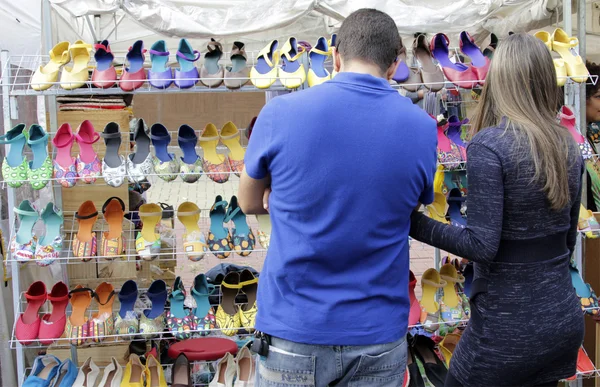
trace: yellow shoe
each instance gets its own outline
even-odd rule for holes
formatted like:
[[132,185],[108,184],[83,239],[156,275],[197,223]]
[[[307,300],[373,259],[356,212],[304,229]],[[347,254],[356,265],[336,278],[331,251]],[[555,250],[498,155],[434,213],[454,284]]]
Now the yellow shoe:
[[542,41],[551,52],[552,49],[552,36],[549,32],[545,31],[539,31],[534,34],[534,36]]
[[149,355],[148,359],[146,361],[146,367],[144,371],[146,378],[146,387],[168,387],[163,371],[163,369],[161,365],[153,355]]
[[240,275],[240,287],[242,292],[247,295],[248,303],[240,306],[239,311],[239,315],[242,327],[244,327],[248,332],[252,333],[254,329],[257,311],[257,307],[256,300],[257,296],[258,280],[249,269],[244,269]]
[[161,239],[160,234],[155,232],[155,230],[162,218],[162,209],[158,204],[152,203],[140,205],[139,212],[139,216],[143,226],[141,230],[137,234],[135,244],[136,242],[136,251],[141,258],[146,261],[153,260],[160,254],[161,246]]
[[226,275],[221,284],[222,298],[221,303],[218,308],[215,316],[217,325],[221,329],[222,333],[228,336],[233,336],[237,334],[241,326],[242,326],[238,307],[235,303],[235,299],[241,286],[240,283],[240,272],[231,272]]
[[440,165],[438,168],[434,178],[434,202],[426,207],[429,217],[435,220],[445,224],[450,224],[446,218],[446,214],[448,209],[448,206],[445,194],[443,192],[444,172],[444,168]]
[[592,239],[600,237],[600,225],[596,219],[592,211],[587,209],[581,204],[578,223],[578,227],[579,231],[585,232],[586,237]]
[[199,144],[203,150],[203,156],[202,160],[204,173],[208,175],[209,178],[217,183],[225,183],[229,179],[231,170],[227,158],[223,155],[217,152],[217,147],[220,140],[220,135],[215,125],[208,122],[199,139]]
[[565,85],[568,78],[567,69],[567,68],[563,59],[555,59],[553,60],[557,78],[557,85],[559,86],[563,86]]
[[446,366],[449,367],[452,356],[459,341],[461,337],[461,331],[457,331],[454,333],[448,333],[440,343],[439,347],[444,359]]
[[438,271],[432,268],[427,270],[423,274],[421,279],[422,297],[420,302],[422,309],[420,321],[426,331],[432,333],[438,330],[440,318],[440,307],[435,299],[438,289],[446,286],[446,281],[442,280]]
[[71,60],[69,49],[69,42],[64,41],[59,43],[53,47],[51,51],[49,52],[50,60],[47,64],[43,66],[41,65],[34,73],[31,80],[31,85],[32,89],[39,91],[45,90],[49,88],[58,81],[58,75],[60,68]]
[[239,177],[244,167],[244,163],[245,149],[241,146],[240,139],[240,132],[233,122],[229,121],[222,128],[220,134],[220,141],[229,149],[228,161],[232,172],[233,172]]
[[324,66],[325,61],[331,55],[331,51],[325,38],[324,37],[320,37],[317,42],[316,46],[312,48],[309,54],[310,67],[307,76],[309,88],[323,83],[331,79],[331,75],[327,69]]
[[290,37],[281,49],[281,54],[282,64],[279,73],[279,79],[284,86],[289,89],[295,89],[300,87],[306,80],[306,72],[303,64],[299,60],[305,51],[304,47],[298,46],[296,38]]
[[79,40],[69,46],[69,52],[73,62],[73,66],[70,68],[64,68],[61,77],[60,84],[63,89],[70,90],[84,86],[89,79],[88,64],[90,60],[90,54],[92,47],[90,44],[85,43],[81,40]]
[[580,55],[578,55],[574,49],[579,43],[577,37],[569,37],[564,30],[557,28],[552,35],[552,49],[559,54],[562,58],[564,60],[568,76],[576,82],[581,83],[586,82],[589,76],[589,73],[583,60]]
[[183,250],[188,259],[194,262],[200,261],[208,250],[208,248],[205,237],[198,225],[201,211],[197,205],[191,202],[184,202],[178,207],[177,216],[179,220],[184,226],[185,230],[182,237],[183,241]]
[[121,382],[120,387],[144,387],[144,377],[145,367],[141,363],[138,355],[134,354],[130,354],[128,362],[126,366],[123,374],[123,378]]
[[278,76],[278,66],[280,58],[277,50],[278,44],[278,40],[273,40],[265,47],[258,54],[255,66],[253,66],[250,72],[250,80],[254,86],[260,89],[266,89],[272,86]]

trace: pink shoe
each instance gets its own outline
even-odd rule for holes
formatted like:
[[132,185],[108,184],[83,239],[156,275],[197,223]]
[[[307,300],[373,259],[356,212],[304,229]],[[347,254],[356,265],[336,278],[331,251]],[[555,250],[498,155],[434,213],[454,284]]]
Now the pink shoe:
[[64,331],[66,323],[66,316],[65,312],[69,299],[68,295],[69,291],[67,285],[62,282],[57,282],[52,288],[51,292],[46,296],[52,306],[52,310],[51,314],[45,314],[42,319],[39,329],[39,342],[43,345],[50,345],[55,340],[61,337]]
[[421,312],[421,307],[415,295],[414,291],[417,283],[417,279],[411,270],[409,273],[409,296],[410,302],[409,317],[408,326],[413,326],[419,323]]
[[71,127],[68,123],[64,123],[59,128],[52,142],[57,151],[54,161],[54,172],[53,176],[63,187],[68,188],[75,186],[77,179],[77,169],[75,163],[75,158],[71,157],[71,150],[75,137],[73,134]]
[[143,66],[145,59],[144,53],[147,51],[143,48],[143,42],[138,39],[130,49],[126,57],[129,63],[130,67],[123,66],[123,70],[120,81],[120,86],[123,91],[132,91],[141,87],[147,79],[146,72]]
[[25,312],[20,315],[17,321],[15,329],[15,335],[17,339],[21,344],[26,345],[32,344],[38,337],[41,320],[39,314],[39,310],[46,301],[47,297],[46,288],[45,284],[41,281],[37,281],[30,285],[24,297],[27,299],[27,306]]
[[99,88],[109,88],[115,85],[117,78],[116,70],[113,64],[114,55],[112,53],[108,41],[104,40],[101,44],[95,44],[94,48],[96,51],[94,57],[96,61],[96,67],[93,72],[92,77],[93,85]]
[[78,176],[83,179],[84,183],[90,184],[95,182],[97,178],[101,176],[101,163],[92,145],[99,140],[100,136],[94,129],[90,121],[85,119],[79,126],[78,132],[75,136],[79,145],[80,153],[76,160],[76,168]]
[[560,125],[561,125],[568,129],[572,136],[575,140],[579,146],[582,155],[584,159],[588,159],[592,157],[594,153],[589,143],[582,134],[577,131],[576,126],[576,120],[574,114],[571,109],[566,106],[562,106],[559,116],[560,116]]
[[471,59],[471,65],[475,74],[479,84],[483,85],[485,80],[491,63],[489,59],[483,55],[479,47],[475,43],[473,39],[468,32],[464,31],[460,33],[460,47],[461,51]]

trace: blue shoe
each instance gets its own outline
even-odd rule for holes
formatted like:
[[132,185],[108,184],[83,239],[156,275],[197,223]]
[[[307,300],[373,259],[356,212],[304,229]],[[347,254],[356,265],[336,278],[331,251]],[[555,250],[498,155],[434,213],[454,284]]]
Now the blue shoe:
[[170,303],[170,309],[167,313],[167,327],[176,339],[183,340],[190,338],[192,334],[191,331],[196,329],[194,316],[185,309],[184,304],[186,294],[180,277],[176,277],[169,299]]
[[34,361],[32,371],[23,384],[22,387],[49,387],[53,386],[61,363],[59,359],[52,355],[44,355],[42,356],[38,356]]
[[150,50],[149,50],[152,68],[148,72],[148,79],[150,84],[154,87],[160,89],[167,89],[173,82],[173,74],[171,68],[167,66],[170,53],[167,49],[166,44],[164,40],[159,40],[153,44]]
[[29,130],[27,142],[32,151],[33,159],[29,164],[28,173],[28,180],[33,189],[38,190],[44,188],[52,177],[53,171],[53,165],[52,160],[48,154],[48,134],[40,125],[32,125]]
[[193,183],[197,181],[202,176],[202,159],[198,155],[195,148],[198,141],[198,137],[196,134],[194,129],[188,125],[181,125],[178,132],[178,143],[183,153],[181,160],[180,173],[181,171],[181,178],[184,182]]
[[160,178],[167,182],[175,180],[179,173],[179,163],[173,154],[168,152],[168,147],[171,141],[171,137],[166,127],[159,123],[155,123],[150,130],[150,135],[155,153],[153,159],[154,169]]
[[138,296],[138,287],[136,282],[132,280],[128,280],[123,284],[118,296],[121,306],[118,314],[115,320],[115,333],[119,335],[125,335],[138,333],[139,329],[139,319],[134,309]]
[[54,387],[72,387],[77,377],[78,369],[73,362],[69,359],[68,359],[62,363],[58,369],[57,377],[56,378],[51,386]]
[[255,238],[252,231],[248,225],[246,220],[246,216],[242,211],[238,204],[236,196],[232,196],[227,211],[227,215],[225,222],[233,221],[234,227],[231,231],[231,238],[233,242],[233,248],[236,253],[244,257],[249,255],[254,250],[255,242]]
[[195,320],[195,324],[201,336],[206,336],[210,334],[212,329],[215,329],[216,325],[216,321],[214,311],[209,302],[209,298],[215,291],[215,287],[208,284],[205,274],[200,274],[194,278],[194,284],[191,288],[191,294],[195,301],[196,307],[192,311]]
[[0,144],[7,144],[11,146],[2,164],[2,172],[3,180],[7,183],[9,187],[16,188],[20,187],[28,180],[29,164],[23,154],[23,150],[27,141],[25,124],[18,124],[7,132],[6,134],[0,136]]
[[447,199],[448,205],[448,212],[450,219],[451,225],[463,228],[467,227],[467,222],[462,215],[461,210],[462,203],[466,200],[465,199],[458,188],[453,188],[450,192]]
[[219,195],[215,197],[215,202],[211,208],[209,213],[210,219],[210,227],[207,241],[209,248],[217,258],[222,259],[228,258],[233,247],[233,243],[228,229],[224,225],[227,215],[227,207],[228,203],[221,199],[223,198]]
[[147,291],[147,296],[152,305],[151,309],[144,310],[140,318],[140,333],[149,334],[157,334],[165,330],[166,322],[165,306],[168,294],[166,283],[162,280],[154,280]]

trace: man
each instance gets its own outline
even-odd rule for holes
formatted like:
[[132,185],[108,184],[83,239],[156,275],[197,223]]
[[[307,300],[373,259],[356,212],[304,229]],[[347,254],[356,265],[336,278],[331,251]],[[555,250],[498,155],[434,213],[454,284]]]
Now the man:
[[390,86],[388,80],[395,73],[401,41],[394,21],[386,14],[373,9],[361,9],[348,16],[339,30],[334,58],[335,78],[311,89],[275,98],[264,107],[255,124],[245,159],[245,170],[240,181],[239,202],[245,214],[266,214],[262,196],[271,189],[268,204],[272,225],[270,247],[260,279],[256,328],[270,340],[268,355],[261,357],[258,375],[259,385],[322,386],[339,385],[398,386],[402,383],[406,366],[406,339],[409,309],[408,283],[409,273],[408,235],[412,210],[420,203],[432,203],[437,141],[435,121]]

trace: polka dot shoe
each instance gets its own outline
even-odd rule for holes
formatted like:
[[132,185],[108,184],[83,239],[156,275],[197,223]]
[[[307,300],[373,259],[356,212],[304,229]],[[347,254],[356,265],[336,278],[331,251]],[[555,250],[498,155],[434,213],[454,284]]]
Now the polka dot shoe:
[[246,257],[254,250],[255,242],[255,238],[252,231],[248,225],[246,220],[246,216],[242,211],[238,204],[236,196],[232,196],[227,211],[227,216],[224,222],[233,221],[235,226],[231,231],[231,235],[230,239],[233,243],[233,250],[239,255]]
[[219,195],[215,198],[215,202],[210,210],[210,214],[211,224],[207,242],[210,250],[217,258],[222,259],[229,257],[230,253],[233,249],[234,245],[228,230],[223,224],[229,220],[226,220],[228,203]]

